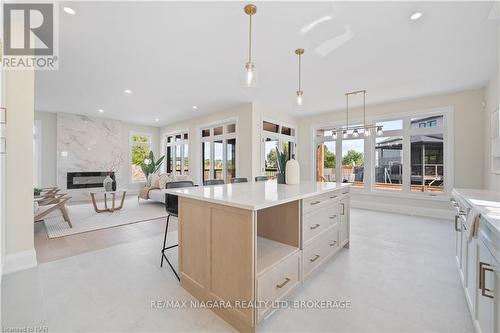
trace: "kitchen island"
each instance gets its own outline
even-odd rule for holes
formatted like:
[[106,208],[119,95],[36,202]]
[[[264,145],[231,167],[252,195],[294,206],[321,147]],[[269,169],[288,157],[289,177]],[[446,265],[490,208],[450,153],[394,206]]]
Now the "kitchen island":
[[240,331],[255,331],[258,324],[275,310],[276,304],[307,279],[310,274],[338,252],[341,248],[349,246],[349,228],[350,184],[302,182],[298,185],[282,185],[272,181],[265,181],[189,188],[169,189],[167,193],[177,195],[179,199],[179,271],[181,286],[201,301],[209,301],[214,306],[213,311]]

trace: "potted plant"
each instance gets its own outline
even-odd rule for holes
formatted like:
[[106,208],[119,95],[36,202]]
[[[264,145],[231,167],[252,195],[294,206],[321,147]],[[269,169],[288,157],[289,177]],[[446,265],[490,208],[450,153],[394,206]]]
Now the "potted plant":
[[149,175],[157,172],[161,166],[163,162],[165,156],[161,156],[158,160],[155,160],[154,154],[151,150],[147,159],[146,157],[141,165],[141,168],[147,180]]
[[286,152],[284,151],[280,151],[280,149],[276,147],[277,153],[277,167],[278,171],[277,176],[277,180],[278,184],[285,184],[285,174],[286,164],[288,160],[288,157]]

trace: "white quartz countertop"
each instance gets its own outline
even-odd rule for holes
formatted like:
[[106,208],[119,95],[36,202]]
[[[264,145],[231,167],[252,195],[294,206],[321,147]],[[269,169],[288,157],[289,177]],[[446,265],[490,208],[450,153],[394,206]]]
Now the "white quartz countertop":
[[480,213],[482,218],[490,225],[492,230],[498,235],[500,235],[500,192],[489,191],[485,190],[467,189],[454,189],[453,192],[456,196],[458,194],[466,203],[472,207],[476,208]]
[[260,182],[255,182],[228,184],[221,185],[192,187],[188,188],[168,189],[164,191],[170,194],[174,194],[182,197],[200,200],[250,210],[257,210],[318,195],[343,188],[347,190],[351,184],[343,183],[302,182],[297,185],[291,185],[279,184],[275,181],[264,181]]

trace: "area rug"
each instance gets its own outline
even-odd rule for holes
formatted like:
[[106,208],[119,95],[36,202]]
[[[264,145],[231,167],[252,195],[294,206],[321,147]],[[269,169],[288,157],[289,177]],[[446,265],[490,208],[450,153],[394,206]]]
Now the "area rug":
[[[125,200],[123,209],[112,213],[110,212],[96,213],[91,204],[75,204],[67,206],[69,215],[73,226],[71,229],[61,216],[51,217],[44,220],[45,227],[49,238],[56,238],[96,230],[114,227],[122,225],[158,219],[166,217],[166,212],[163,204],[157,202],[141,200],[139,203],[136,198],[129,198]],[[104,203],[99,203],[99,207]]]

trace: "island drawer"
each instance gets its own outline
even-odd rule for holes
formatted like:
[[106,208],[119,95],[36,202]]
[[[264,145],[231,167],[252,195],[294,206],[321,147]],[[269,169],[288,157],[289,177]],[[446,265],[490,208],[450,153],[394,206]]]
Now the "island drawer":
[[316,211],[310,212],[303,217],[303,244],[305,244],[318,235],[319,235],[327,229],[332,226],[340,223],[341,209],[340,203],[335,203],[335,204],[325,207]]
[[320,195],[311,198],[303,199],[303,205],[302,209],[304,214],[326,206],[342,198],[342,192],[338,190],[330,192]]
[[328,230],[322,235],[304,248],[303,255],[303,274],[304,278],[309,275],[312,271],[328,258],[340,249],[340,232],[339,227],[333,227]]
[[272,302],[280,300],[296,286],[297,286],[300,280],[300,253],[298,250],[269,270],[257,277],[257,298],[259,302],[266,302],[266,306],[261,306],[258,310],[258,321],[261,320],[273,311]]

